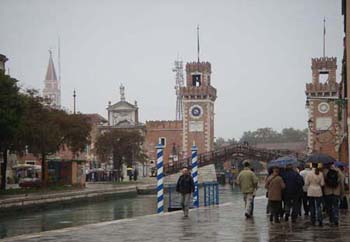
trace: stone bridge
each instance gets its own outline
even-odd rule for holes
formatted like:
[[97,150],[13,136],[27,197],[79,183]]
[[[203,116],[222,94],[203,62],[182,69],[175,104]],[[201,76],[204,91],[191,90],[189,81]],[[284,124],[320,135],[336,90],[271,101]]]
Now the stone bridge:
[[[289,150],[274,150],[258,148],[253,147],[246,145],[242,145],[232,145],[220,148],[209,152],[198,154],[198,163],[199,167],[208,166],[206,165],[221,163],[229,160],[236,159],[244,160],[245,159],[250,159],[262,161],[266,162],[281,157],[281,156],[292,155],[299,160],[304,160],[307,156],[304,154]],[[164,172],[165,176],[177,173],[185,166],[191,167],[191,157],[187,158],[183,159],[176,162],[171,166],[168,164],[164,166]]]

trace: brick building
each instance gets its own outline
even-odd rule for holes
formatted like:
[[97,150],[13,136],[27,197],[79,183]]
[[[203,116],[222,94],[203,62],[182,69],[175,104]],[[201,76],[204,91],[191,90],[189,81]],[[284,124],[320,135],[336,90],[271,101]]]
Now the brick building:
[[346,135],[345,136],[344,107],[341,103],[342,92],[341,86],[336,79],[337,61],[335,57],[322,57],[320,58],[313,58],[311,67],[312,71],[312,82],[307,84],[306,85],[307,106],[309,119],[308,122],[309,127],[308,142],[308,149],[309,153],[316,152],[326,153],[339,160],[344,158],[342,150],[344,147]]
[[199,154],[213,150],[214,138],[214,103],[216,99],[216,89],[211,84],[211,64],[208,62],[198,62],[186,63],[186,85],[180,88],[180,94],[182,98],[182,120],[170,121],[146,121],[146,128],[145,148],[150,159],[156,161],[155,146],[161,143],[164,147],[164,163],[175,162],[179,159],[187,157],[191,155],[191,146],[195,143],[198,148]]

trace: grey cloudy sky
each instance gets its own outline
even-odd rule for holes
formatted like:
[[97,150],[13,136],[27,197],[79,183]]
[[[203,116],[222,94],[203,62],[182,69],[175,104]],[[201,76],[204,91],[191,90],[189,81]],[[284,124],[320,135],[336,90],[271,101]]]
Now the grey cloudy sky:
[[62,86],[62,104],[72,110],[72,90],[77,88],[78,100],[78,111],[85,113],[99,113],[106,117],[106,107],[109,100],[115,102],[119,100],[119,86],[122,82],[126,88],[126,97],[130,101],[138,100],[141,121],[152,120],[171,120],[175,118],[175,100],[173,62],[179,54],[185,62],[196,60],[196,25],[199,24],[201,29],[201,59],[212,63],[212,85],[218,89],[218,98],[216,102],[215,136],[229,138],[234,137],[239,138],[244,131],[264,127],[271,127],[279,130],[285,127],[305,128],[307,119],[305,107],[305,83],[311,81],[311,57],[318,57],[322,55],[323,16],[327,18],[327,55],[338,57],[338,71],[337,76],[339,81],[342,50],[342,35],[341,0],[223,0],[218,1],[202,0],[195,1],[183,0],[172,1],[160,0],[130,0],[126,1],[110,0],[0,0],[0,51],[10,59],[7,64],[10,69],[11,75],[20,80],[23,87],[42,89],[48,61],[48,49],[52,48],[55,55],[57,54],[57,40],[59,35],[61,40]]

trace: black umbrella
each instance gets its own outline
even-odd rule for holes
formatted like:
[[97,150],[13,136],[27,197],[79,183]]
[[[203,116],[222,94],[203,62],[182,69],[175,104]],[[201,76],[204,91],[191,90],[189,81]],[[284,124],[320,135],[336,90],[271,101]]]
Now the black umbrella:
[[313,153],[306,158],[305,162],[308,163],[317,163],[328,164],[333,163],[337,160],[333,158],[333,157],[326,154],[320,153]]

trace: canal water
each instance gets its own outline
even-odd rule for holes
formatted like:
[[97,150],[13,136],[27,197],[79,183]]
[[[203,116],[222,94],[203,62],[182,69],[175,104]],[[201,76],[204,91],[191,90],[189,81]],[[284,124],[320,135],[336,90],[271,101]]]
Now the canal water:
[[[79,202],[79,204],[67,205],[60,207],[51,208],[46,210],[41,210],[22,212],[18,214],[10,214],[6,215],[2,214],[0,220],[0,238],[9,237],[25,234],[51,230],[81,225],[121,219],[147,215],[156,213],[156,199],[155,195],[139,195],[131,198],[112,198],[107,200],[94,202]],[[229,185],[224,186],[220,186],[220,203],[233,202],[241,201],[241,195],[237,188],[233,188]],[[165,203],[165,207],[167,207],[167,197]],[[200,192],[203,193],[200,188]]]

